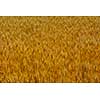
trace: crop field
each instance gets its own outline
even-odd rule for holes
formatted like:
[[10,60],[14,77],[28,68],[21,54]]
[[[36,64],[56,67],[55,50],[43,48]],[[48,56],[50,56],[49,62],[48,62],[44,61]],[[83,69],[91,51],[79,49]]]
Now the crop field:
[[59,83],[74,82],[100,82],[100,17],[63,17],[59,16],[45,17],[40,17],[36,16],[32,17],[21,17],[19,16],[15,17],[11,17],[7,16],[9,17],[0,17],[0,82],[4,83],[7,82],[14,82],[19,83],[17,82],[34,83],[32,82],[39,83],[37,82],[42,83],[42,82],[49,83],[55,82]]

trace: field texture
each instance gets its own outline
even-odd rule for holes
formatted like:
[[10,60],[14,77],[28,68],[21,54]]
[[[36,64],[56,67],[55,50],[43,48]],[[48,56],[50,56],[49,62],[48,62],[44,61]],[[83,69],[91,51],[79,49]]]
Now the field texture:
[[65,82],[100,82],[100,17],[0,17],[0,82]]

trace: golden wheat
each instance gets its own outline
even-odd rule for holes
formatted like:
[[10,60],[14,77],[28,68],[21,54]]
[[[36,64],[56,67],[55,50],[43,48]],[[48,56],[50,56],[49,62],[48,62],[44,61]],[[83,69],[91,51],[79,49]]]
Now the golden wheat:
[[39,16],[33,17],[22,17],[18,16],[20,17],[0,17],[0,82],[100,82],[100,17],[37,17]]

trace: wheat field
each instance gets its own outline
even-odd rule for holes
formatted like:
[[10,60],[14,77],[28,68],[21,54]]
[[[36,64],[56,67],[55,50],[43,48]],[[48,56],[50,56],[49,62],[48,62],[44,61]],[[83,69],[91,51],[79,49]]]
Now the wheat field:
[[7,83],[11,82],[16,83],[43,83],[43,82],[47,83],[51,83],[58,82],[56,83],[81,82],[100,82],[100,17],[83,17],[79,16],[75,17],[69,16],[64,17],[62,16],[51,16],[53,17],[45,16],[47,17],[41,16],[34,16],[27,17],[23,16],[23,17],[19,16],[13,17],[2,17],[4,16],[0,17],[0,82],[3,83]]

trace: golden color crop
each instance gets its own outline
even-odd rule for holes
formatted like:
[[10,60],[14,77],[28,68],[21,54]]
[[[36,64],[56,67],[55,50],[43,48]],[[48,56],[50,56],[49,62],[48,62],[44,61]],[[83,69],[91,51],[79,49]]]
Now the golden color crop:
[[100,17],[0,17],[0,82],[100,82]]

